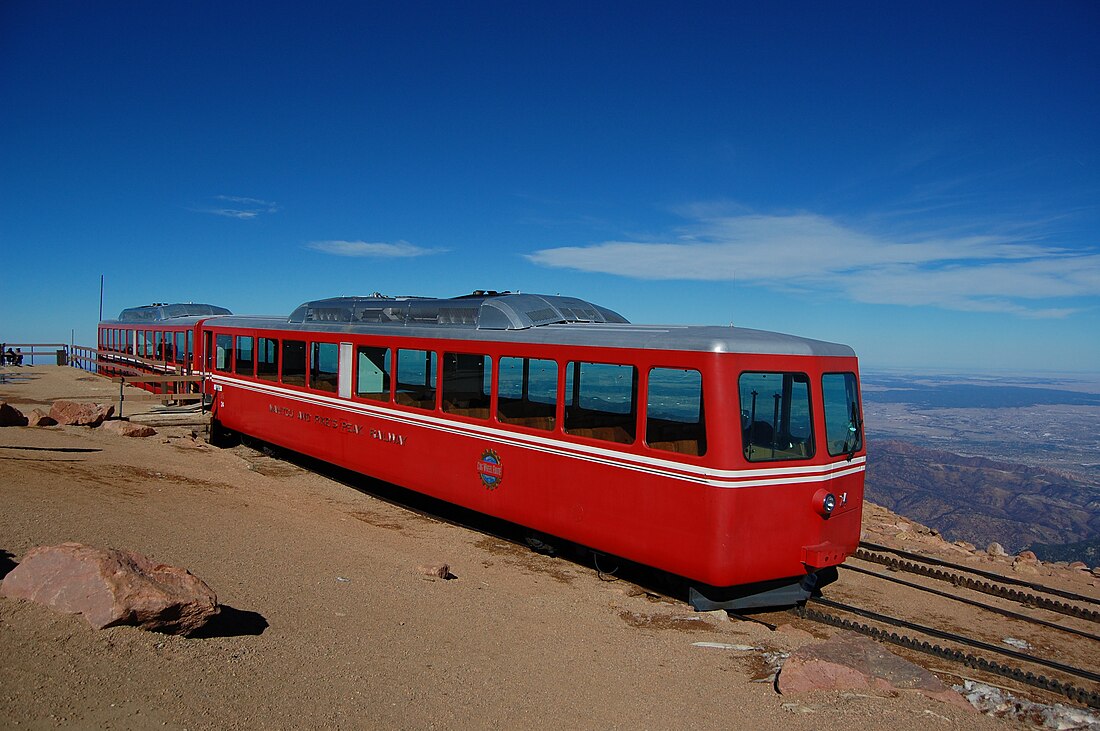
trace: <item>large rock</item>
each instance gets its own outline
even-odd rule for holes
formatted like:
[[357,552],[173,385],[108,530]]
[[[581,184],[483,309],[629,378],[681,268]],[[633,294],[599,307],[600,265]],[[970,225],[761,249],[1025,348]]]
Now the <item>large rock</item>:
[[185,569],[157,563],[136,552],[91,547],[76,543],[66,543],[56,546],[43,546],[32,549],[0,584],[0,593],[7,597],[31,600],[67,613],[80,614],[96,629],[119,625],[133,625],[145,629],[174,634],[188,635],[200,628],[218,612],[217,597],[210,587]]
[[152,427],[146,425],[136,424],[121,419],[117,420],[104,421],[100,428],[126,437],[149,437],[157,434],[156,430]]
[[27,418],[27,426],[38,427],[52,426],[57,424],[56,420],[51,417],[45,412],[40,409],[36,408],[31,411]]
[[865,689],[873,689],[885,691],[908,690],[969,710],[974,710],[959,694],[945,685],[930,672],[895,655],[873,640],[846,631],[822,643],[807,645],[793,652],[785,662],[778,677],[778,688],[783,694],[824,690],[845,691]]
[[27,425],[28,421],[27,417],[18,409],[5,402],[0,402],[0,427],[15,426],[23,426]]
[[89,403],[81,403],[65,400],[58,400],[52,403],[49,416],[55,420],[59,425],[97,426],[114,413],[114,406]]

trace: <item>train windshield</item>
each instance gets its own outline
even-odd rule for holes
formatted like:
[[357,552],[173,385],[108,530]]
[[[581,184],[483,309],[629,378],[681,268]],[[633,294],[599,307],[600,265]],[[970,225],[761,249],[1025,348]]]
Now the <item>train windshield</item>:
[[739,387],[744,456],[750,461],[763,461],[808,459],[814,455],[809,379],[806,374],[785,372],[754,372],[742,374],[739,379]]
[[857,382],[854,373],[830,373],[822,377],[828,451],[831,456],[846,454],[850,457],[862,448],[863,440]]

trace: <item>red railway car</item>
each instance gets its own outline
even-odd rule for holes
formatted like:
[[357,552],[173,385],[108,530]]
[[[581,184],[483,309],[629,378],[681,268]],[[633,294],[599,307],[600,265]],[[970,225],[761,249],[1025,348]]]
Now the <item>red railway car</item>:
[[857,358],[848,346],[744,328],[633,325],[613,311],[570,297],[480,292],[452,299],[366,297],[307,301],[287,318],[215,317],[196,324],[197,362],[213,389],[212,428],[244,434],[612,555],[687,578],[696,608],[744,609],[800,602],[858,546],[865,463]]
[[[109,376],[141,374],[152,375],[159,374],[180,375],[190,372],[194,356],[194,327],[203,319],[211,316],[233,314],[227,308],[206,304],[186,303],[169,304],[156,303],[149,305],[124,309],[116,320],[100,321],[98,328],[98,373]],[[161,386],[151,383],[134,384],[146,390],[159,392]]]

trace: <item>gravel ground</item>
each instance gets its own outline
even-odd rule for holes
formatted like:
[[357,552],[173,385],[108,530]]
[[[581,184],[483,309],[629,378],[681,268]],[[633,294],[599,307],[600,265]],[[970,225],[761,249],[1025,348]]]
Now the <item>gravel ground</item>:
[[[0,598],[0,726],[7,728],[599,728],[891,729],[1006,728],[1006,723],[911,694],[823,693],[784,698],[773,689],[763,651],[788,651],[832,632],[782,614],[780,632],[752,623],[699,618],[688,606],[659,598],[626,581],[606,581],[588,566],[531,552],[501,538],[426,517],[334,479],[243,447],[217,450],[192,437],[190,427],[164,427],[156,437],[135,440],[81,427],[0,429],[0,573],[5,573],[33,546],[71,541],[134,550],[160,561],[186,567],[213,587],[227,610],[209,636],[189,639],[120,627],[95,632],[80,619],[25,602]],[[22,379],[0,384],[0,397],[26,410],[59,397],[117,399],[117,386],[68,368],[19,368]],[[425,577],[417,566],[447,562],[456,579]],[[760,651],[700,648],[696,641],[751,645]],[[148,408],[127,400],[127,414]]]

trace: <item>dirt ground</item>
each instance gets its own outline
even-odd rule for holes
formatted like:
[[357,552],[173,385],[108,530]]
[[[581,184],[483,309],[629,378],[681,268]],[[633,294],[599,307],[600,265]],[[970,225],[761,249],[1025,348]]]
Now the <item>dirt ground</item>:
[[[780,696],[769,680],[765,651],[788,651],[815,638],[806,633],[770,630],[756,623],[702,619],[686,605],[657,598],[624,581],[610,581],[582,563],[541,555],[497,537],[434,519],[369,494],[370,483],[348,484],[243,447],[218,450],[191,436],[192,427],[176,425],[149,439],[131,439],[83,427],[0,429],[0,575],[34,546],[68,541],[135,550],[163,562],[186,567],[213,587],[226,610],[208,636],[188,639],[123,627],[94,631],[82,619],[26,602],[0,598],[0,726],[7,728],[539,728],[634,729],[701,728],[790,729],[1006,728],[1012,725],[913,694],[843,693]],[[117,386],[69,368],[18,368],[21,379],[0,383],[0,397],[27,411],[59,397],[117,399]],[[417,566],[446,561],[456,578],[444,581],[418,573]],[[786,614],[779,619],[823,639],[832,631]],[[752,645],[756,651],[703,648],[696,641]],[[127,400],[127,414],[149,408]]]

